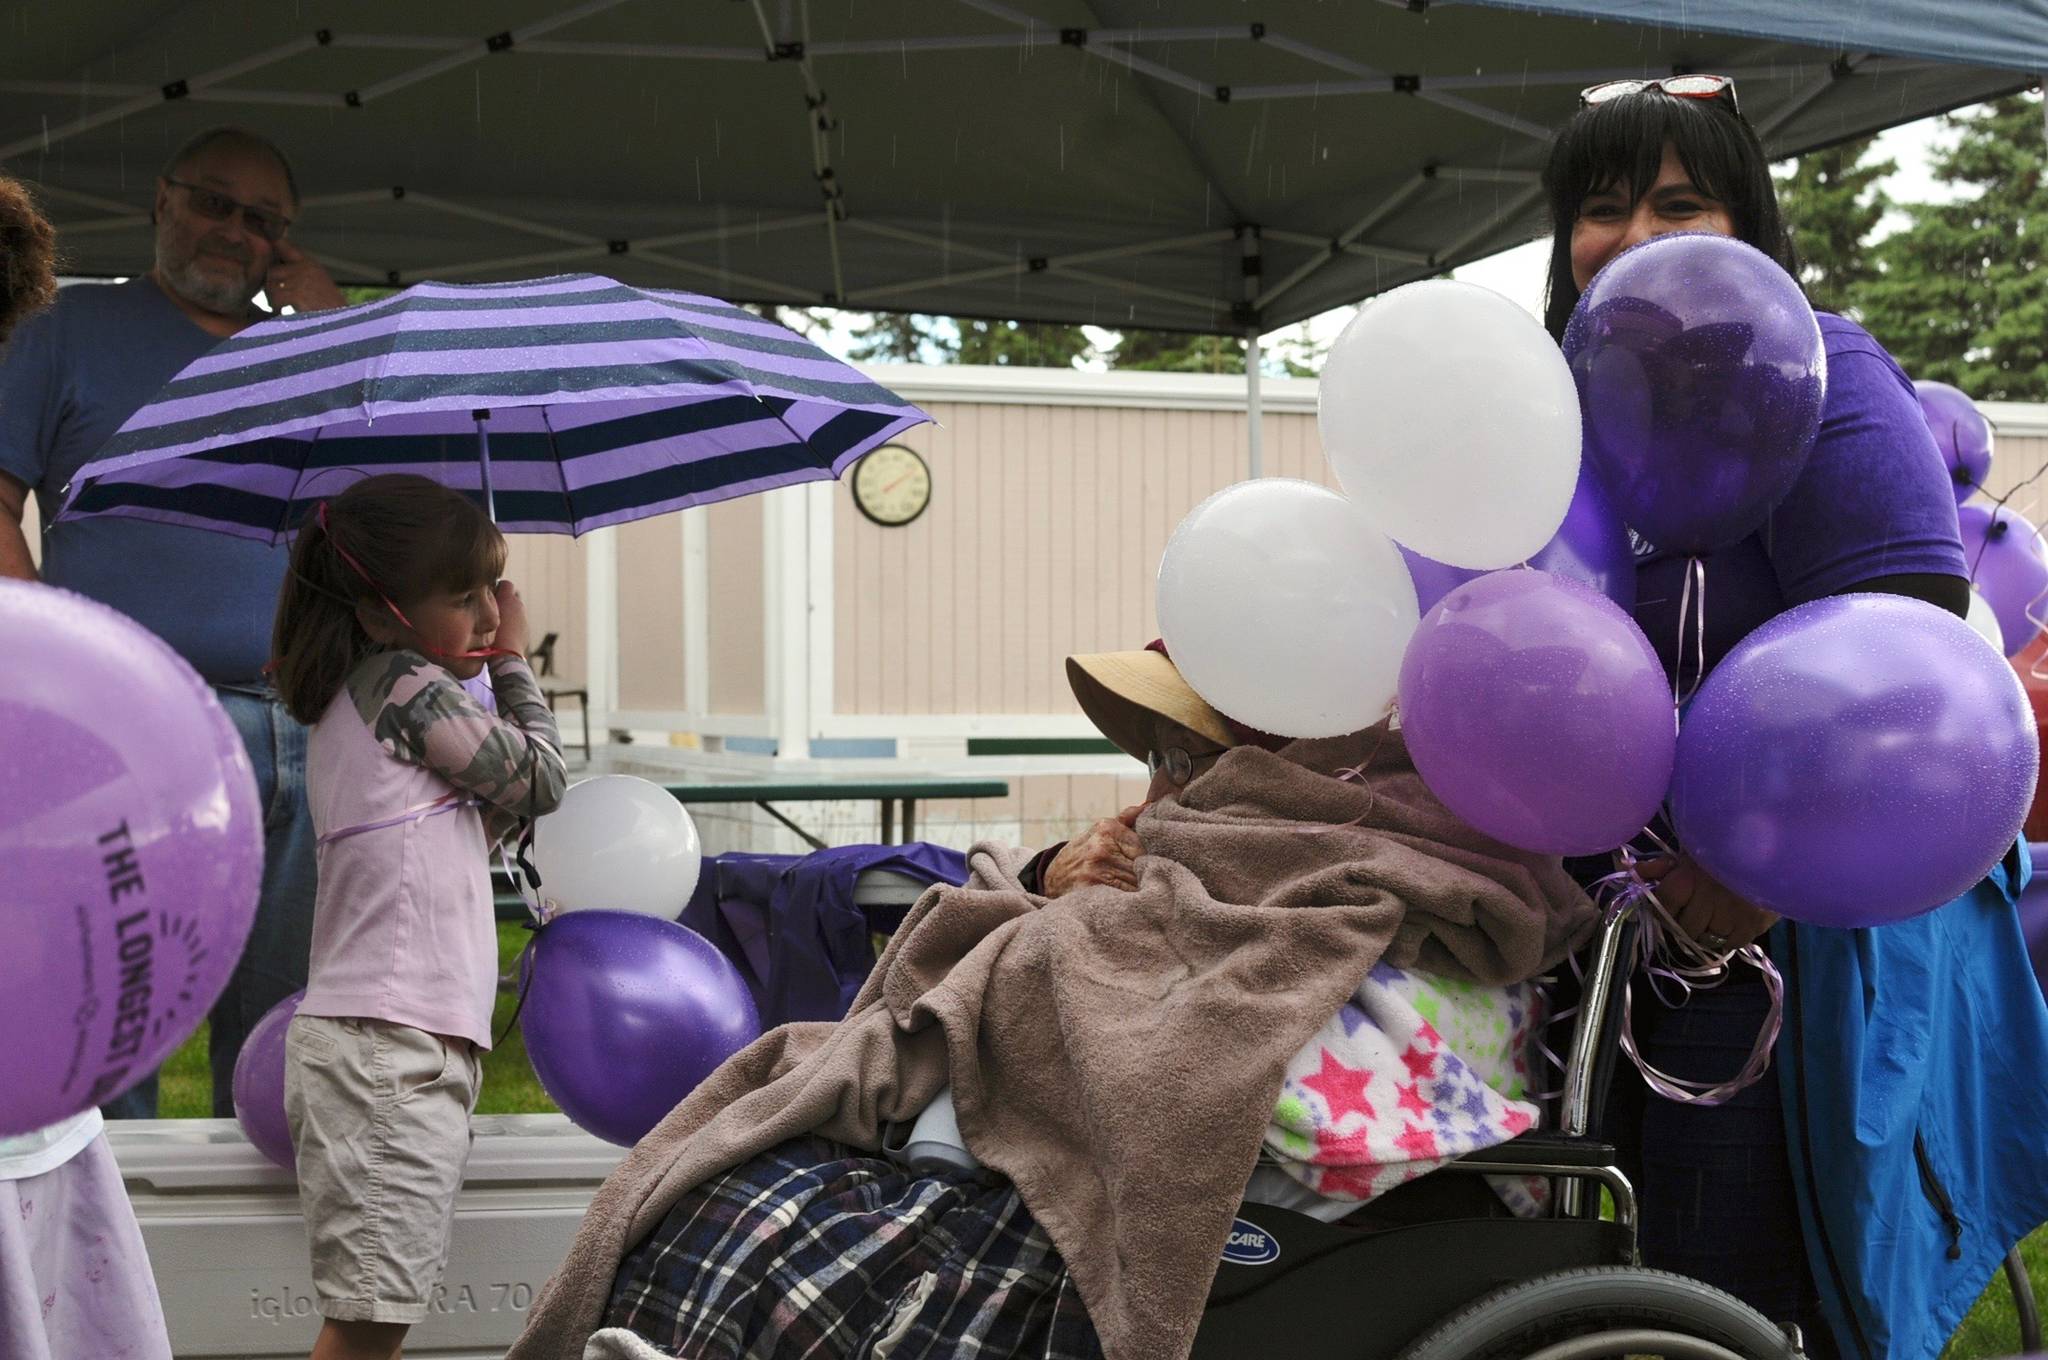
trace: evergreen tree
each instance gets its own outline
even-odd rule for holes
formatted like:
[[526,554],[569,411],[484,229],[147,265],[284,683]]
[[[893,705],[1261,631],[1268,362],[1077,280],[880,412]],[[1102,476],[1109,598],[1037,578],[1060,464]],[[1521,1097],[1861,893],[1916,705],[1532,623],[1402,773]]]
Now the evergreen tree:
[[1054,367],[1072,367],[1096,357],[1092,344],[1082,327],[1040,322],[1012,321],[902,313],[874,313],[853,330],[850,357],[859,362],[949,363]]
[[1956,144],[1933,159],[1936,179],[1974,192],[1954,203],[1907,205],[1912,224],[1875,247],[1879,275],[1852,290],[1863,321],[1914,377],[1950,382],[1977,399],[2048,400],[2048,268],[2043,268],[2048,220],[2048,159],[2040,97],[2021,95],[1944,120],[1961,134]]
[[940,363],[958,362],[957,343],[934,333],[933,318],[907,313],[873,313],[851,332],[850,357],[857,362]]
[[1112,369],[1132,370],[1214,373],[1243,373],[1245,360],[1245,341],[1235,336],[1207,335],[1131,328],[1120,332],[1118,341],[1107,357]]
[[[1247,344],[1241,337],[1133,329],[1120,332],[1118,341],[1106,356],[1113,369],[1238,374],[1244,372]],[[1271,338],[1262,348],[1262,370],[1269,374],[1294,377],[1315,377],[1327,346],[1310,341],[1305,323],[1296,334],[1284,334]]]
[[1815,308],[1840,313],[1854,312],[1856,294],[1880,275],[1868,239],[1891,204],[1880,186],[1883,179],[1897,171],[1895,160],[1865,161],[1875,139],[1866,138],[1814,152],[1799,158],[1777,182],[1781,204],[1792,227],[1801,268],[1801,283]]
[[968,364],[1005,365],[1069,368],[1096,357],[1092,342],[1081,326],[1042,322],[996,321],[968,318],[953,319],[959,338],[953,361]]

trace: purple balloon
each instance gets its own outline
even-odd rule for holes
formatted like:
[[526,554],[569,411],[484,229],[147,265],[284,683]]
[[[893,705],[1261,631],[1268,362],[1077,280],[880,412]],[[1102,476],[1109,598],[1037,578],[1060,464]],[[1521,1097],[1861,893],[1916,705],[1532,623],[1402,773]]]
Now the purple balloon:
[[247,1034],[234,1066],[231,1089],[235,1118],[248,1140],[272,1162],[288,1170],[295,1170],[295,1153],[284,1105],[287,1029],[305,993],[298,990],[272,1007]]
[[1793,279],[1765,254],[1731,236],[1687,232],[1657,237],[1622,252],[1596,275],[1574,309],[1562,345],[1581,395],[1586,452],[1626,524],[1666,552],[1697,555],[1737,542],[1759,527],[1802,472],[1816,434],[1825,392],[1825,357],[1817,321]]
[[150,1072],[196,1028],[226,985],[253,922],[262,866],[262,816],[251,766],[234,727],[198,674],[163,642],[123,614],[69,592],[38,584],[0,580],[0,979],[12,1030],[0,1050],[0,1135],[33,1131],[113,1098]]
[[2029,847],[2035,875],[2017,897],[2017,907],[2025,945],[2037,980],[2044,994],[2048,997],[2048,843],[2030,842]]
[[[1554,538],[1527,561],[1529,566],[1586,583],[1615,602],[1626,613],[1634,607],[1636,561],[1626,528],[1591,468],[1582,463],[1575,491],[1564,520]],[[1420,610],[1425,613],[1453,588],[1487,573],[1481,570],[1456,567],[1435,561],[1397,543],[1417,590]]]
[[1507,844],[1543,854],[1592,854],[1614,849],[1652,819],[1669,785],[1676,745],[1672,695],[1654,650],[1630,617],[1612,601],[1578,581],[1537,570],[1493,572],[1456,588],[1423,618],[1405,653],[1399,688],[1401,727],[1419,774],[1446,806],[1477,829]]
[[1712,670],[1684,717],[1670,802],[1682,846],[1714,877],[1740,896],[1790,918],[1825,926],[1863,927],[1903,919],[1949,902],[1975,885],[2013,845],[2031,804],[2040,758],[2034,718],[2018,678],[1960,618],[1925,602],[1888,594],[1863,593],[1819,599],[1780,614],[1753,631]]
[[592,910],[562,914],[540,929],[533,941],[521,1026],[531,1064],[544,1089],[578,1127],[620,1146],[633,1145],[727,1058],[760,1036],[760,1022],[746,985],[733,965],[706,939],[680,924],[636,913]]
[[1993,432],[1989,421],[1966,394],[1949,384],[1924,379],[1914,383],[1926,421],[1949,471],[1959,505],[1987,481],[1993,457]]
[[1960,533],[1968,574],[1998,619],[2007,657],[2018,655],[2042,629],[2036,618],[2048,605],[2048,542],[2032,524],[2011,509],[1964,505],[1957,508]]

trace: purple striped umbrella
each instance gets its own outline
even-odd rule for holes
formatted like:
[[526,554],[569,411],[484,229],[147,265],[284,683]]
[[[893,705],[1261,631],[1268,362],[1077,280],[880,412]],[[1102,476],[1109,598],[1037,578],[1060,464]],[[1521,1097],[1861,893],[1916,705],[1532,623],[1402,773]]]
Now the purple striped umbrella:
[[837,476],[871,449],[928,416],[781,325],[704,295],[629,287],[599,275],[565,275],[512,284],[420,284],[374,303],[265,321],[230,338],[182,370],[75,476],[57,520],[106,514],[173,522],[276,543],[289,535],[316,502],[373,473],[416,472],[478,495],[507,531],[575,533],[798,482]]

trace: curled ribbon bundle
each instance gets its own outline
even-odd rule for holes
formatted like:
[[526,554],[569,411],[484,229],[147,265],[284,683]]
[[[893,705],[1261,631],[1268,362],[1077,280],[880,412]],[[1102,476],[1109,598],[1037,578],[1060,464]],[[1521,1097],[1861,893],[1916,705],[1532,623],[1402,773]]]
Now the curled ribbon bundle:
[[[1641,876],[1639,855],[1627,845],[1618,852],[1622,868],[1595,883],[1594,894],[1608,923],[1631,911],[1639,911],[1635,956],[1629,972],[1641,971],[1649,987],[1668,1008],[1684,1005],[1694,991],[1724,985],[1738,961],[1760,971],[1769,997],[1769,1008],[1749,1057],[1735,1075],[1718,1083],[1696,1081],[1666,1073],[1643,1060],[1633,1034],[1632,977],[1624,982],[1623,1017],[1619,1043],[1651,1089],[1667,1099],[1695,1105],[1720,1105],[1762,1078],[1769,1069],[1771,1053],[1783,1023],[1783,981],[1761,943],[1753,943],[1732,951],[1711,951],[1682,930],[1655,893],[1655,884]],[[1653,833],[1646,833],[1664,856],[1674,853]]]

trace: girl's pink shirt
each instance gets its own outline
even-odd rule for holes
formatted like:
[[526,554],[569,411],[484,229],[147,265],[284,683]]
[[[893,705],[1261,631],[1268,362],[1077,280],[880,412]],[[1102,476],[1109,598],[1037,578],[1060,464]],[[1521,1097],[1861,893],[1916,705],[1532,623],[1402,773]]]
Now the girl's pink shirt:
[[317,835],[379,823],[454,795],[465,797],[462,806],[323,841],[317,853],[318,878],[309,981],[300,1014],[379,1019],[488,1046],[497,978],[497,947],[485,812],[499,828],[513,815],[541,815],[559,802],[565,779],[554,722],[523,659],[494,658],[491,668],[503,718],[484,713],[446,670],[414,654],[385,651],[361,663],[352,683],[374,665],[400,673],[371,724],[365,722],[352,692],[359,684],[344,685],[310,732],[307,791]]

